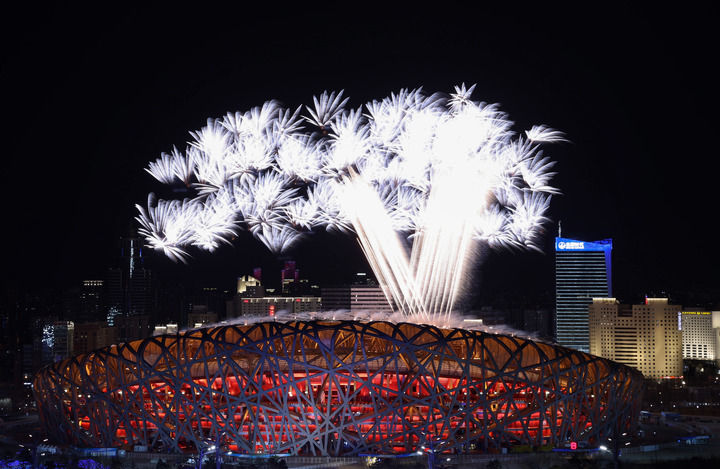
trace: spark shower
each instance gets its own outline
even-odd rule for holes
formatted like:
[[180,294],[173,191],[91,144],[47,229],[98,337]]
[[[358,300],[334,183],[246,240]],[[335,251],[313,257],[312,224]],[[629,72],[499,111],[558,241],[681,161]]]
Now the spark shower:
[[474,87],[460,85],[449,95],[425,95],[421,89],[403,90],[359,108],[348,108],[343,93],[327,92],[313,98],[313,105],[291,110],[272,100],[244,113],[229,113],[220,119],[209,119],[206,126],[196,132],[183,152],[176,148],[148,165],[147,171],[163,184],[185,185],[194,197],[181,200],[159,200],[150,193],[147,208],[138,206],[140,229],[149,246],[176,260],[185,261],[191,246],[211,251],[234,237],[239,229],[247,229],[271,251],[281,254],[317,229],[356,234],[365,256],[389,300],[399,311],[417,320],[439,325],[448,324],[466,269],[479,248],[517,247],[536,249],[551,195],[557,191],[550,185],[553,163],[539,148],[542,143],[564,140],[561,133],[539,124],[519,135],[512,131],[512,123],[497,106],[471,100]]

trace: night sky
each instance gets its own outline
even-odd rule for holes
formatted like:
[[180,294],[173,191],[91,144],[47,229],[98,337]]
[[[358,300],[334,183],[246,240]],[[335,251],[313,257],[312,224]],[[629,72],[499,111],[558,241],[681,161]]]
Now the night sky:
[[[113,259],[117,238],[131,228],[135,203],[145,204],[147,193],[163,188],[142,169],[174,144],[183,149],[189,132],[230,111],[244,111],[274,97],[290,107],[310,103],[314,93],[344,89],[355,106],[405,87],[448,92],[458,83],[477,83],[474,99],[499,103],[521,131],[542,123],[566,132],[569,143],[546,146],[546,153],[557,161],[555,184],[564,193],[553,201],[546,239],[546,254],[507,252],[489,254],[470,284],[476,304],[520,296],[534,302],[552,301],[553,275],[552,240],[562,219],[563,236],[589,240],[613,237],[615,294],[627,300],[665,292],[685,302],[720,301],[717,231],[716,73],[715,15],[710,11],[617,9],[500,12],[435,3],[435,9],[377,9],[361,2],[352,10],[336,10],[332,2],[305,3],[290,10],[274,3],[266,11],[231,11],[219,6],[187,10],[129,8],[95,11],[73,6],[45,8],[34,5],[2,15],[2,118],[4,285],[74,286],[83,278],[100,277]],[[247,235],[212,256],[197,252],[186,267],[153,255],[151,261],[162,275],[205,282],[226,282],[257,265],[272,266],[272,256]],[[305,275],[323,284],[367,268],[354,239],[320,234],[288,255],[297,260]]]

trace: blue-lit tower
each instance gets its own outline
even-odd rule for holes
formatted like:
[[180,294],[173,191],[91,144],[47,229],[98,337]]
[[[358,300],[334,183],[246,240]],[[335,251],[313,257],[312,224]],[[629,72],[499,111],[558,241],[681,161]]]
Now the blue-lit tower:
[[556,339],[559,344],[589,353],[589,333],[588,308],[593,298],[612,297],[611,262],[612,240],[586,241],[557,237],[555,241],[556,266],[556,301],[555,324]]

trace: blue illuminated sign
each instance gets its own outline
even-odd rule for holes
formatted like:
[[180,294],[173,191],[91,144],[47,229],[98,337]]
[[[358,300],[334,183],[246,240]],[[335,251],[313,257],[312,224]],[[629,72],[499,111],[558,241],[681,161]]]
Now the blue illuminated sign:
[[612,239],[607,239],[596,241],[583,241],[566,238],[555,238],[555,247],[556,251],[612,251]]
[[612,251],[612,239],[606,239],[595,241],[582,241],[574,239],[555,237],[555,248],[556,252],[604,252],[606,275],[608,290],[608,297],[612,297],[612,261],[611,257]]

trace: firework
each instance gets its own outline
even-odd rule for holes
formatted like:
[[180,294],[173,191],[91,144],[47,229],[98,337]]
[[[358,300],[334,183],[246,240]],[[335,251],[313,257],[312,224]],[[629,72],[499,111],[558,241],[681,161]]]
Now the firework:
[[244,228],[276,254],[288,250],[317,228],[355,234],[387,296],[404,313],[434,323],[447,323],[460,288],[460,281],[479,246],[537,248],[551,194],[557,192],[550,184],[553,162],[540,151],[539,144],[564,140],[563,134],[541,124],[520,135],[513,132],[510,120],[495,106],[471,100],[474,87],[459,86],[448,96],[424,94],[421,89],[403,90],[359,108],[346,108],[349,100],[340,93],[321,93],[305,111],[286,109],[273,100],[246,112],[208,120],[207,125],[194,133],[184,153],[175,148],[149,165],[146,171],[163,184],[183,184],[195,193],[193,198],[180,201],[157,200],[151,193],[147,208],[138,207],[141,232],[149,245],[175,260],[185,261],[191,246],[212,251]]

